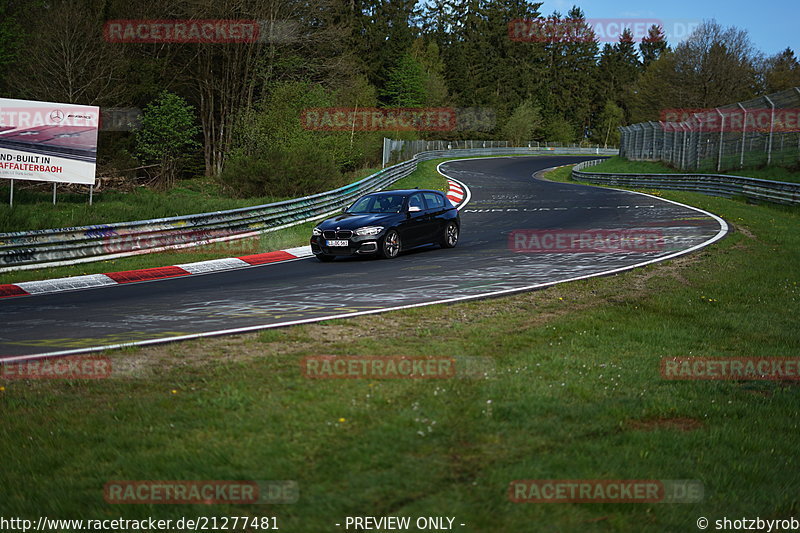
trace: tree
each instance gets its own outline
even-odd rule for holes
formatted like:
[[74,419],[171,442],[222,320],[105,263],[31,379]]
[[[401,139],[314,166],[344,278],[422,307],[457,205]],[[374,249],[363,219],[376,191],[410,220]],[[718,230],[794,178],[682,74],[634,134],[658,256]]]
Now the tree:
[[533,137],[534,131],[540,128],[542,121],[540,109],[529,99],[522,102],[514,111],[504,126],[502,132],[504,138],[511,141],[513,145],[517,146],[521,145],[524,141],[530,141]]
[[597,76],[597,58],[599,46],[595,32],[588,23],[582,10],[574,6],[568,13],[566,19],[562,19],[558,13],[554,13],[549,19],[555,29],[555,34],[550,42],[545,43],[548,65],[545,75],[548,90],[546,96],[550,112],[555,116],[561,117],[571,124],[573,130],[577,128],[582,131],[589,128]]
[[606,100],[602,111],[599,115],[595,125],[596,128],[594,137],[597,142],[602,144],[607,148],[609,144],[618,145],[620,136],[617,128],[623,124],[624,118],[624,111],[619,107],[610,99]]
[[617,42],[613,45],[606,44],[599,60],[598,77],[600,81],[598,85],[598,100],[602,102],[610,95],[618,107],[622,108],[625,113],[626,118],[630,118],[630,108],[634,85],[641,74],[641,64],[637,55],[633,35],[630,29],[626,28],[621,34]]
[[554,116],[548,122],[545,128],[545,140],[565,144],[575,141],[575,129],[565,118],[558,116]]
[[425,96],[425,105],[434,107],[446,105],[448,101],[448,90],[444,74],[444,64],[440,57],[438,45],[432,40],[427,42],[424,38],[419,38],[414,41],[411,50],[411,54],[414,59],[419,62],[422,67],[424,72],[423,81]]
[[766,92],[770,93],[800,86],[800,64],[790,48],[786,48],[785,50],[767,59],[764,63],[764,81]]
[[4,85],[3,81],[6,73],[11,65],[17,60],[21,47],[24,34],[21,26],[12,5],[6,0],[0,0],[0,95],[4,89]]
[[141,121],[141,128],[135,131],[136,150],[140,159],[145,162],[152,162],[160,164],[161,170],[159,185],[163,188],[167,189],[173,186],[181,164],[187,157],[187,153],[201,148],[195,137],[201,132],[196,123],[193,107],[187,104],[184,99],[165,90],[155,101],[145,108]]
[[397,65],[389,70],[383,93],[386,104],[392,107],[419,107],[425,104],[426,99],[425,86],[425,72],[423,66],[409,53],[405,53],[400,59]]
[[628,122],[633,123],[654,120],[661,120],[661,111],[670,108],[688,107],[684,103],[688,97],[689,88],[681,85],[676,85],[675,79],[676,73],[675,54],[668,50],[656,60],[651,63],[636,83],[629,105],[630,115]]
[[724,28],[714,21],[705,21],[684,41],[675,47],[675,70],[670,83],[687,88],[683,100],[672,102],[673,107],[686,107],[707,108],[734,103],[755,97],[759,91],[756,67],[759,57],[752,45],[746,31],[733,27]]
[[350,0],[348,3],[351,8],[350,15],[352,33],[349,42],[359,59],[360,68],[367,76],[370,82],[381,90],[385,89],[384,83],[388,80],[390,71],[396,68],[408,51],[419,32],[418,26],[420,11],[415,0]]
[[30,99],[90,105],[107,105],[118,97],[123,90],[121,56],[120,48],[104,41],[102,34],[101,0],[55,0],[51,2],[34,3],[23,22],[30,27],[29,35],[25,42],[24,55],[20,55],[17,66],[9,77],[10,84],[17,94]]
[[450,10],[449,26],[451,44],[441,52],[446,67],[445,75],[453,102],[458,105],[487,107],[493,109],[500,122],[504,121],[523,100],[529,97],[539,100],[546,93],[544,51],[542,43],[512,41],[509,37],[508,26],[511,21],[517,19],[528,20],[538,18],[541,2],[529,2],[525,0],[453,0]]
[[665,35],[662,27],[657,25],[652,25],[648,31],[648,35],[642,39],[639,48],[643,67],[646,68],[654,61],[658,59],[668,48]]

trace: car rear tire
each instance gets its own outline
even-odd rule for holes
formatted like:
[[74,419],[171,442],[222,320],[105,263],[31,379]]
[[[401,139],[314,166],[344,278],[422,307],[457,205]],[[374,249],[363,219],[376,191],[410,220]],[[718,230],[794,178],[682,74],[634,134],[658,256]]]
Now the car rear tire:
[[444,229],[442,233],[440,244],[442,248],[451,248],[455,247],[458,241],[459,235],[459,227],[455,222],[451,221],[446,224]]
[[320,254],[316,254],[316,257],[319,261],[324,262],[329,262],[334,261],[335,257],[331,255]]
[[401,249],[401,242],[399,234],[396,230],[389,230],[382,240],[379,253],[381,257],[390,259],[396,257],[399,253]]

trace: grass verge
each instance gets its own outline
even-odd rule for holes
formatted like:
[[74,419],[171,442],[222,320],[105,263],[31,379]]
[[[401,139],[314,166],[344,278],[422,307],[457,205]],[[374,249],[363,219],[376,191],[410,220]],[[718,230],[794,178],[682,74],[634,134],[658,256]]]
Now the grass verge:
[[[142,187],[137,188],[131,192],[110,192],[95,193],[93,205],[88,205],[88,195],[71,192],[58,192],[56,206],[52,205],[52,193],[25,188],[17,180],[14,195],[14,207],[8,206],[9,186],[4,183],[0,186],[0,198],[4,199],[0,207],[0,233],[8,232],[105,224],[116,222],[153,219],[240,208],[277,202],[288,199],[282,197],[232,198],[224,193],[216,181],[205,178],[179,181],[179,186],[165,192]],[[363,169],[348,178],[343,177],[341,183],[332,183],[330,189],[367,176],[379,169]]]
[[[468,531],[690,531],[701,515],[713,521],[726,517],[787,518],[800,512],[797,440],[800,392],[796,382],[666,381],[659,372],[661,358],[677,356],[784,357],[800,353],[796,313],[800,300],[800,239],[798,213],[685,192],[664,192],[661,196],[708,210],[725,218],[736,230],[727,238],[697,254],[610,277],[595,278],[510,297],[411,310],[242,335],[109,353],[115,369],[110,379],[66,382],[55,380],[4,381],[0,392],[1,454],[0,484],[7,488],[0,504],[4,516],[83,518],[214,516],[277,516],[280,529],[288,531],[331,531],[348,516],[451,516]],[[117,480],[296,480],[301,496],[297,504],[268,506],[110,505],[103,500],[103,484]],[[693,504],[519,504],[508,502],[507,487],[515,479],[698,479],[706,486],[703,502]],[[481,356],[493,359],[496,371],[480,379],[426,380],[309,380],[299,371],[301,357],[320,354]]]
[[[587,171],[591,171],[615,173],[638,173],[649,174],[672,173],[685,173],[687,172],[668,166],[664,163],[648,161],[632,161],[619,156],[614,156],[593,167],[588,168]],[[776,181],[795,182],[800,182],[800,169],[790,169],[774,166],[766,166],[759,168],[728,170],[718,172],[710,170],[703,173],[721,174],[750,177]]]

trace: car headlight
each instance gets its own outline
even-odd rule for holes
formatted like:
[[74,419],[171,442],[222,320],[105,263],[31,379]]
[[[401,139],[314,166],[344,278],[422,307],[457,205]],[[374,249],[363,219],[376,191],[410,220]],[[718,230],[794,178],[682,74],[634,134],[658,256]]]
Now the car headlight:
[[322,229],[321,231],[318,227],[314,227],[312,230],[312,236],[321,236],[322,234]]
[[366,227],[359,228],[354,231],[355,235],[362,236],[376,235],[385,229],[381,226],[368,226]]

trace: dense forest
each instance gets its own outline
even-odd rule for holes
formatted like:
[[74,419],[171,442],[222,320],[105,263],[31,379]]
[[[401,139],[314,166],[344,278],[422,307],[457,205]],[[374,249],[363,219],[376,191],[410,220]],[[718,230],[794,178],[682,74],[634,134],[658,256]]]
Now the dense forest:
[[[769,58],[754,48],[746,32],[705,20],[688,39],[669,44],[661,28],[654,25],[639,43],[628,30],[614,43],[600,43],[579,6],[566,13],[545,12],[546,4],[521,0],[169,0],[154,3],[117,0],[0,0],[0,97],[95,105],[105,109],[144,110],[134,128],[102,128],[99,141],[99,170],[107,174],[152,164],[161,169],[162,186],[177,178],[200,175],[222,180],[243,194],[263,193],[264,183],[277,180],[305,190],[318,188],[313,176],[342,174],[377,163],[383,135],[404,138],[539,140],[616,145],[619,125],[659,119],[661,109],[717,106],[800,85],[800,66],[791,48]],[[352,108],[441,107],[486,109],[493,124],[437,132],[311,131],[299,121],[304,109],[329,106]],[[199,20],[226,19],[259,21],[259,39],[235,43],[116,42],[103,32],[110,20]],[[568,22],[583,38],[512,39],[508,27],[514,20],[543,19]]]

